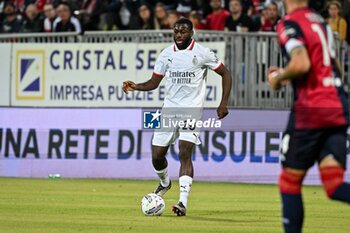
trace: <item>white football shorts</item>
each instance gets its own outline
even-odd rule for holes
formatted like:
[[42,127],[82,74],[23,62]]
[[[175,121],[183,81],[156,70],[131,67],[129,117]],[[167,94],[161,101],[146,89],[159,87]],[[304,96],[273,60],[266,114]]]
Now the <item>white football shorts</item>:
[[200,145],[201,143],[199,136],[199,132],[187,132],[189,131],[183,132],[182,130],[180,133],[178,129],[175,129],[171,132],[167,132],[155,131],[153,135],[152,144],[152,145],[165,147],[175,143],[177,139],[194,143],[196,145]]

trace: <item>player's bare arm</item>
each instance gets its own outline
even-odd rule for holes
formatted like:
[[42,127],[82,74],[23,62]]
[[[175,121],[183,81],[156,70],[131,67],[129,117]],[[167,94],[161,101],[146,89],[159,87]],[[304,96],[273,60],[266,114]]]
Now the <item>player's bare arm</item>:
[[231,77],[230,73],[227,68],[223,65],[221,65],[216,71],[217,75],[218,73],[222,78],[222,89],[223,89],[221,101],[219,106],[217,109],[217,114],[219,119],[221,119],[225,117],[229,113],[227,108],[228,102],[229,97],[231,89]]
[[311,64],[309,56],[305,47],[298,47],[294,49],[293,49],[291,53],[291,59],[286,68],[287,69],[282,69],[275,67],[270,67],[268,70],[268,79],[269,83],[272,88],[272,89],[277,90],[281,88],[285,82],[295,78],[300,77],[308,73],[311,67]]
[[132,81],[130,81],[128,80],[123,82],[123,91],[126,93],[128,93],[128,91],[132,91],[136,90],[143,91],[148,91],[156,89],[159,85],[163,77],[155,74],[153,74],[151,78],[147,81],[143,83],[136,84]]

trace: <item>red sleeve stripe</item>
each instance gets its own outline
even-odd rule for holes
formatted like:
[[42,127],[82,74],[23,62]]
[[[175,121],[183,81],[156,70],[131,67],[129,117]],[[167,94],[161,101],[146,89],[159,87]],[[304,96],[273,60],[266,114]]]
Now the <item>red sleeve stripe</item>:
[[189,48],[189,50],[192,50],[194,46],[195,42],[193,39]]
[[214,70],[215,71],[217,71],[223,64],[224,63],[220,63]]
[[165,76],[163,74],[159,74],[155,72],[152,73],[156,76],[163,77]]

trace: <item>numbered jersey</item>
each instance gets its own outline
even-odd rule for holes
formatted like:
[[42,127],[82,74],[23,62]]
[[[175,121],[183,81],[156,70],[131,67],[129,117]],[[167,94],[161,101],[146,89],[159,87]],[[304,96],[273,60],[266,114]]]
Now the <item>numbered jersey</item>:
[[[206,80],[208,69],[217,70],[222,64],[215,54],[215,53],[204,47],[192,40],[192,42],[187,49],[182,50],[178,50],[175,44],[167,48],[162,51],[157,60],[154,69],[154,74],[162,76],[167,79],[165,85],[167,93],[164,102],[164,107],[203,107],[206,87]],[[219,79],[218,82],[222,82]]]
[[277,26],[278,40],[281,47],[285,63],[286,65],[289,61],[292,50],[298,47],[305,47],[308,53],[311,63],[311,69],[306,75],[292,80],[292,84],[294,89],[294,100],[288,126],[288,130],[299,129],[312,129],[333,127],[347,125],[348,123],[348,111],[347,96],[343,89],[340,72],[336,64],[336,56],[334,39],[332,31],[321,16],[310,10],[305,8],[297,10],[286,16],[281,20]]

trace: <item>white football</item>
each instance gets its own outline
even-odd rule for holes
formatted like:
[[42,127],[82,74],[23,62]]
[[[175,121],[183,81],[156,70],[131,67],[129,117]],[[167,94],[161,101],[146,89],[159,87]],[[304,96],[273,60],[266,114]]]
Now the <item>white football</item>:
[[162,214],[164,212],[165,208],[165,203],[162,197],[159,196],[153,193],[152,193],[145,195],[142,199],[141,204],[141,208],[143,213],[148,216],[158,216]]

